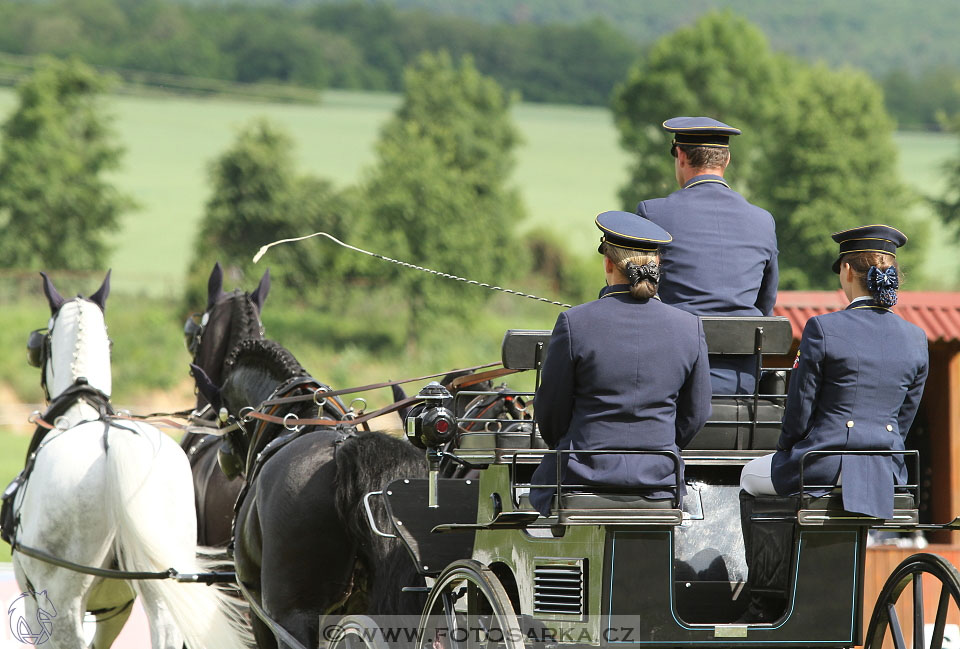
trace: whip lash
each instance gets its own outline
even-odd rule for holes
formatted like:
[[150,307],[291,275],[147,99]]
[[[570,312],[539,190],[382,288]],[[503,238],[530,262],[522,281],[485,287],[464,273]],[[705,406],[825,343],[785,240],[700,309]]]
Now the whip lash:
[[506,293],[570,309],[571,305],[506,288],[496,286],[419,266],[406,262],[394,259],[350,245],[325,232],[317,232],[312,234],[299,237],[279,240],[262,246],[253,258],[253,262],[257,263],[265,254],[269,248],[280,244],[300,241],[318,236],[322,236],[347,249],[405,267],[487,289]]

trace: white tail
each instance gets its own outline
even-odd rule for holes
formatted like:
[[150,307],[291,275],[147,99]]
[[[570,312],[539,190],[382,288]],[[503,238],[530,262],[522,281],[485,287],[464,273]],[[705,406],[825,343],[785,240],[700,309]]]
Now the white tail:
[[[133,425],[137,433],[127,430],[125,421],[123,427],[112,427],[108,436],[106,483],[106,509],[116,528],[115,546],[121,569],[133,571],[161,571],[172,567],[181,572],[200,572],[212,562],[197,558],[194,508],[189,466],[179,447],[168,437],[151,426]],[[159,601],[164,603],[189,649],[213,648],[240,649],[253,645],[250,633],[237,603],[217,588],[198,584],[179,583],[172,580],[145,580],[131,582],[144,601]],[[217,564],[222,566],[225,561],[217,559]],[[171,473],[183,480],[174,480]]]

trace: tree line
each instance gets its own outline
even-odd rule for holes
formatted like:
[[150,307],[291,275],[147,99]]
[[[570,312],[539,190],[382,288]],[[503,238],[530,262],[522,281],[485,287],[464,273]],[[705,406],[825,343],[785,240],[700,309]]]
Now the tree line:
[[[251,253],[269,241],[321,231],[373,251],[437,270],[493,283],[542,282],[571,304],[594,298],[599,280],[592,264],[562,247],[549,235],[515,236],[525,210],[511,178],[519,135],[509,113],[514,97],[469,58],[425,52],[406,68],[402,102],[376,142],[376,160],[355,185],[340,187],[295,168],[292,139],[267,121],[251,122],[209,167],[211,191],[194,249],[187,304],[202,303],[204,281],[215,259],[221,261],[236,284],[252,285],[262,270],[250,262]],[[624,209],[632,211],[639,200],[664,195],[676,189],[668,135],[659,127],[663,115],[708,114],[744,130],[734,143],[728,177],[733,187],[775,215],[780,246],[781,289],[835,289],[837,280],[829,270],[836,249],[828,234],[866,222],[885,222],[908,231],[912,240],[901,259],[907,266],[924,255],[925,234],[904,216],[915,199],[898,179],[892,120],[884,109],[880,87],[863,72],[809,64],[773,52],[759,30],[731,13],[712,13],[658,41],[615,89],[613,110],[623,145],[631,155],[630,179],[620,192]],[[82,62],[49,60],[18,88],[19,105],[0,129],[0,267],[86,268],[105,265],[109,252],[103,241],[132,203],[104,179],[120,162],[121,148],[103,106],[104,78]],[[348,322],[362,322],[369,346],[397,346],[415,341],[427,321],[464,322],[482,312],[489,292],[404,269],[320,241],[276,247],[267,256],[281,300],[310,305],[313,315],[330,324],[319,336],[342,336]],[[948,191],[935,201],[946,221],[960,221],[960,154],[950,171]]]
[[[80,56],[84,61],[105,67],[250,83],[282,83],[307,87],[402,91],[404,70],[422,51],[448,51],[455,59],[469,53],[477,69],[527,101],[607,105],[613,89],[634,62],[646,55],[657,39],[673,31],[707,6],[680,7],[667,3],[602,3],[596,8],[577,3],[474,3],[436,7],[431,12],[409,1],[402,10],[386,4],[352,2],[251,4],[214,2],[178,3],[167,0],[15,0],[0,4],[0,52],[30,55]],[[947,54],[930,57],[943,45],[930,35],[921,50],[931,62],[918,68],[895,63],[914,61],[919,55],[905,39],[885,39],[882,52],[873,52],[870,33],[863,34],[852,26],[865,19],[902,32],[896,7],[859,13],[852,4],[822,12],[744,1],[732,4],[758,18],[779,49],[818,58],[833,53],[834,62],[864,66],[882,83],[887,109],[902,128],[941,129],[944,117],[960,109],[960,62]],[[797,21],[814,21],[810,29],[793,29]],[[803,19],[790,13],[801,10],[814,16]],[[807,50],[792,40],[802,35]],[[934,10],[924,5],[925,16]],[[882,58],[886,68],[874,64]]]

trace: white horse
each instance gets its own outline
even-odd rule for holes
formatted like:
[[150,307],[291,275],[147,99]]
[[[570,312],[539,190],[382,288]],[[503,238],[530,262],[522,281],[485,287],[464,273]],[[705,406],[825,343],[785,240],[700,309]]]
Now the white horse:
[[[63,299],[44,273],[44,290],[52,310],[43,373],[51,401],[72,400],[37,450],[33,471],[15,496],[14,506],[20,516],[16,542],[84,566],[156,573],[172,567],[181,572],[203,572],[204,562],[197,557],[195,505],[189,464],[178,444],[150,424],[104,418],[95,391],[106,397],[111,393],[110,346],[103,311],[109,288],[109,272],[100,289],[90,298]],[[165,649],[238,648],[248,646],[250,640],[241,616],[217,588],[165,580],[126,581],[96,577],[62,568],[14,551],[13,560],[17,580],[23,592],[43,592],[58,612],[50,622],[49,648],[77,649],[84,646],[83,617],[86,610],[96,615],[97,625],[92,647],[103,649],[110,647],[129,616],[134,598],[139,595],[150,622],[152,648]],[[25,620],[36,620],[37,601],[27,596]],[[76,389],[84,381],[95,390]]]

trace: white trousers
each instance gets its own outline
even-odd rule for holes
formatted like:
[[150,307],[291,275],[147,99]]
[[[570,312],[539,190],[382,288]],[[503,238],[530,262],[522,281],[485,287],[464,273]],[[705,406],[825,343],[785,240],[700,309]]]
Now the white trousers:
[[741,474],[740,485],[743,490],[754,496],[775,496],[777,493],[771,479],[771,465],[773,454],[769,454],[754,459],[748,462],[744,467]]
[[[741,489],[755,496],[763,496],[778,495],[772,482],[771,475],[771,466],[773,453],[750,460],[742,470],[740,482]],[[842,485],[842,476],[838,476],[837,485]]]

